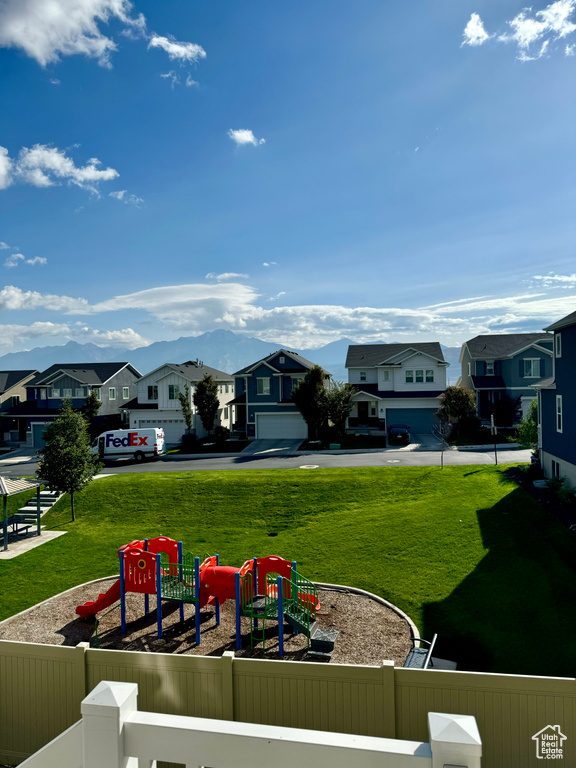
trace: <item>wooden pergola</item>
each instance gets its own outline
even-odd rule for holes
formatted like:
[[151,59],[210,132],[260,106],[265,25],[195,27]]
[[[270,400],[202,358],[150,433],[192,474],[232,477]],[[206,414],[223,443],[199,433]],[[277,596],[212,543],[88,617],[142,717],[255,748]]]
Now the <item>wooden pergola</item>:
[[41,521],[40,482],[35,481],[28,479],[13,479],[0,476],[0,493],[3,498],[3,523],[2,527],[3,537],[3,549],[5,552],[8,548],[8,528],[9,522],[7,508],[7,500],[8,496],[18,494],[36,488],[37,522],[37,535],[41,536]]

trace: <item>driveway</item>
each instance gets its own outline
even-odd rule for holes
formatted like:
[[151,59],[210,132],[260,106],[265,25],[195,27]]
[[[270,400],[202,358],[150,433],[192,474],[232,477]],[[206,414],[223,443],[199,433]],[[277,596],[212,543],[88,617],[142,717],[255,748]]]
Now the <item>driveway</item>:
[[271,458],[275,456],[289,456],[294,454],[298,449],[303,440],[300,439],[262,439],[252,441],[241,453],[242,457],[249,456],[270,456]]

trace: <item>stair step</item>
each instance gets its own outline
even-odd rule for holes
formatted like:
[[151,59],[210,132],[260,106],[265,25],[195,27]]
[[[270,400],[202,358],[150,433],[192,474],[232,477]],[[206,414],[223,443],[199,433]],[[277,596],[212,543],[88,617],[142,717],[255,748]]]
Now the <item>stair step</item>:
[[16,513],[13,515],[13,519],[18,522],[37,522],[38,518],[37,514],[26,514]]
[[284,615],[287,622],[296,630],[310,636],[317,630],[317,622],[315,621],[308,622],[305,618],[295,616],[286,611]]
[[338,631],[321,629],[317,628],[311,635],[310,639],[311,641],[311,651],[317,652],[331,653],[334,649],[334,645],[339,633]]
[[310,649],[307,653],[307,657],[310,657],[324,661],[330,661],[332,653],[330,652],[317,651]]

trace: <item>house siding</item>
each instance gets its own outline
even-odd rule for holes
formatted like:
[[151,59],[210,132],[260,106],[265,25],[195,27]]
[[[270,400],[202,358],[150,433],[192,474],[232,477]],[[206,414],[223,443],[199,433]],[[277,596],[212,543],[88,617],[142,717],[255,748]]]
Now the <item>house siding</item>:
[[[556,389],[546,390],[541,391],[541,429],[542,451],[550,457],[572,465],[576,465],[576,441],[574,437],[576,428],[576,399],[574,392],[576,377],[576,324],[557,331],[562,334],[562,357],[554,359]],[[556,430],[556,395],[562,395],[563,419],[563,429],[561,433]],[[563,474],[567,476],[568,472],[564,470]]]

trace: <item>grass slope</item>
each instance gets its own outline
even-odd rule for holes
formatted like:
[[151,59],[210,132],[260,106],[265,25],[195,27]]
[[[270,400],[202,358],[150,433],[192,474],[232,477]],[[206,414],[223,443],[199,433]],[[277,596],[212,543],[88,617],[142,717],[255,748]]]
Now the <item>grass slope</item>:
[[308,578],[358,586],[385,596],[412,616],[426,637],[439,632],[438,655],[458,660],[460,668],[525,674],[576,675],[576,620],[572,609],[576,596],[576,545],[567,532],[547,517],[543,509],[509,479],[503,467],[413,468],[394,468],[202,472],[117,475],[94,482],[77,499],[77,521],[71,524],[69,501],[64,499],[43,518],[48,529],[65,528],[68,534],[0,566],[1,619],[76,584],[118,572],[116,548],[134,539],[164,535],[183,540],[185,550],[201,556],[218,551],[222,564],[239,565],[249,557],[276,554],[298,561],[299,571]]

